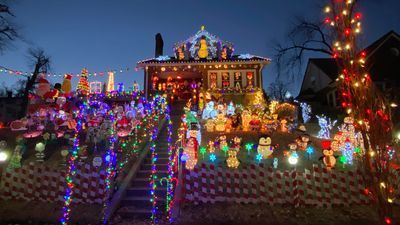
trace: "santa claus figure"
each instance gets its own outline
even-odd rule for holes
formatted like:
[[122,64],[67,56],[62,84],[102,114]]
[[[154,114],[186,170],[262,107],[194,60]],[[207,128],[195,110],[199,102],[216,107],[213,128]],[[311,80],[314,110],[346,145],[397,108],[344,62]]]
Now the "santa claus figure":
[[127,118],[126,116],[122,116],[122,118],[118,120],[116,125],[117,127],[117,133],[119,137],[124,137],[128,136],[131,132],[132,130],[132,126],[130,122]]
[[38,86],[36,90],[36,95],[41,96],[39,97],[44,97],[45,94],[50,91],[50,84],[44,77],[44,75],[41,75],[43,76],[38,79]]

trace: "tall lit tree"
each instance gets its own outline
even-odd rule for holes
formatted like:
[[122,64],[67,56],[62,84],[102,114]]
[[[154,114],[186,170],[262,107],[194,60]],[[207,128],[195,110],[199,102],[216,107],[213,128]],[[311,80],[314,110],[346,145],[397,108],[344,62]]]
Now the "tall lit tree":
[[365,152],[361,168],[365,174],[364,178],[366,186],[365,193],[370,197],[377,208],[381,219],[381,224],[393,224],[392,205],[397,186],[391,178],[391,173],[394,172],[390,165],[390,159],[388,151],[388,147],[392,144],[393,137],[392,136],[391,105],[379,89],[377,89],[371,80],[367,67],[365,66],[367,53],[361,50],[359,45],[358,36],[361,32],[361,24],[362,14],[357,11],[357,0],[330,0],[328,5],[324,10],[326,14],[324,21],[326,25],[331,27],[332,35],[334,39],[332,57],[336,58],[340,70],[339,79],[339,88],[342,101],[342,106],[348,114],[354,118],[356,127],[363,134]]
[[90,88],[88,80],[88,70],[85,68],[83,68],[81,72],[81,76],[78,83],[77,88],[77,93],[83,95],[88,95],[90,90]]

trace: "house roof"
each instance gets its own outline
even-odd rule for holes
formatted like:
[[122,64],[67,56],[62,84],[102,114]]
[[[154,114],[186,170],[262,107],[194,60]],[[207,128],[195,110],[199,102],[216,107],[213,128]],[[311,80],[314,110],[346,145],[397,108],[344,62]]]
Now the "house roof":
[[383,44],[389,40],[389,39],[394,38],[400,41],[400,35],[396,32],[392,30],[391,30],[380,38],[371,44],[366,48],[364,50],[367,54],[367,58],[370,56],[372,56],[378,48],[382,46]]
[[[369,68],[371,75],[372,80],[377,81],[383,80],[386,78],[395,79],[399,79],[400,69],[399,64],[400,66],[400,35],[392,30],[384,35],[380,38],[371,44],[363,50],[367,53],[367,57],[366,64]],[[336,80],[339,73],[337,63],[335,59],[331,58],[310,58],[307,67],[312,63],[325,73],[332,81]],[[300,92],[299,96],[305,94]],[[303,80],[304,83],[304,77]]]
[[335,80],[337,78],[338,74],[338,68],[336,60],[332,58],[313,58],[309,59],[309,62],[313,64],[323,71],[331,80]]
[[195,64],[216,63],[220,63],[241,62],[250,62],[268,64],[271,60],[271,59],[253,55],[247,54],[243,54],[239,55],[233,55],[231,58],[227,59],[217,59],[219,58],[211,59],[198,59],[180,60],[175,57],[163,56],[164,57],[152,58],[140,61],[137,63],[139,67],[151,64],[161,64],[159,65],[168,64],[189,64],[187,63]]

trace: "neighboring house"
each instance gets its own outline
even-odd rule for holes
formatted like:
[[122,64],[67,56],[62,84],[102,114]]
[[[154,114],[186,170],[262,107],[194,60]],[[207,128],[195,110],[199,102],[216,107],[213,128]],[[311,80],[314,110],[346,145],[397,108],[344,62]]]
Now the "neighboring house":
[[[365,49],[364,49],[367,54],[366,65],[369,69],[372,81],[392,100],[398,103],[400,86],[400,35],[394,31],[390,31]],[[327,105],[330,109],[336,109],[340,107],[340,101],[336,87],[338,74],[338,67],[335,59],[329,58],[311,58],[308,63],[303,80],[299,95],[297,98],[298,100],[310,103],[313,107],[320,108],[322,107],[326,110]]]

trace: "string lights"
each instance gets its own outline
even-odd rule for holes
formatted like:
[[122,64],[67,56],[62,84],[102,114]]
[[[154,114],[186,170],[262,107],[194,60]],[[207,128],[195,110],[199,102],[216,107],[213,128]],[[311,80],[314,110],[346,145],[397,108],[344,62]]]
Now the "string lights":
[[[101,77],[107,75],[110,71],[114,74],[123,73],[127,73],[133,71],[137,72],[139,68],[130,68],[128,67],[124,69],[115,69],[88,73],[88,76],[95,76],[93,77],[99,76]],[[0,66],[0,73],[11,75],[20,76],[31,76],[33,72],[27,72],[22,70],[16,69],[12,69],[2,66]],[[45,75],[48,77],[62,77],[66,74],[77,77],[79,77],[81,73],[77,73],[65,72],[63,73],[46,73]]]
[[[372,81],[368,70],[367,61],[367,52],[359,49],[358,42],[358,35],[362,32],[361,25],[362,14],[356,11],[358,1],[352,0],[346,0],[344,1],[330,1],[330,4],[324,10],[326,16],[324,20],[325,24],[332,27],[335,40],[332,46],[333,52],[332,57],[336,59],[339,69],[339,86],[338,91],[341,98],[341,104],[346,113],[358,123],[354,123],[360,131],[364,140],[363,144],[366,152],[362,155],[363,168],[366,176],[363,176],[365,183],[369,185],[366,189],[366,193],[373,198],[383,223],[392,224],[393,209],[388,199],[393,199],[394,191],[390,192],[395,184],[391,184],[390,179],[392,171],[390,167],[390,156],[387,149],[392,141],[393,124],[391,120],[391,104],[381,91],[375,87]],[[381,183],[386,185],[383,187],[378,185]]]
[[107,209],[110,202],[113,190],[112,187],[113,187],[113,183],[116,172],[117,156],[116,152],[114,150],[114,146],[117,140],[115,130],[115,121],[114,116],[112,110],[110,110],[109,113],[110,120],[112,125],[110,129],[109,130],[109,147],[105,154],[104,159],[105,163],[107,164],[106,173],[105,186],[106,184],[105,199],[103,205],[103,224],[107,224],[107,221],[105,217],[106,209]]
[[79,132],[81,131],[82,127],[83,113],[85,109],[84,104],[79,107],[76,118],[76,128],[75,133],[73,139],[73,145],[68,162],[68,165],[66,173],[66,187],[64,197],[64,205],[62,209],[63,212],[60,221],[62,225],[68,224],[70,217],[70,210],[71,212],[70,206],[72,202],[73,192],[75,186],[74,183],[74,178],[77,170],[75,162],[78,157],[79,147]]

